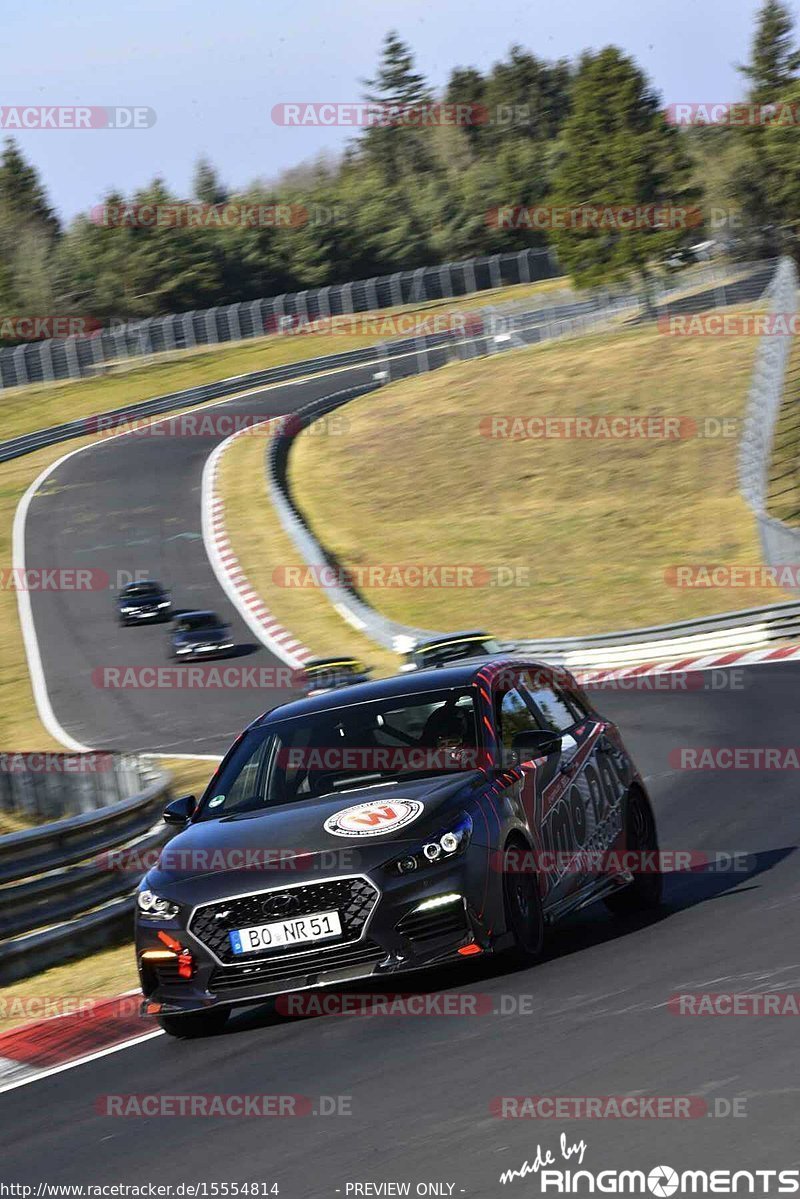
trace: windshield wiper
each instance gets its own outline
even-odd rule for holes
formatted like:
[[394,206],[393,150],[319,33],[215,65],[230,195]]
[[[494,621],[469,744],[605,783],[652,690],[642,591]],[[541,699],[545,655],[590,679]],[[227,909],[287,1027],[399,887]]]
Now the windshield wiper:
[[[349,776],[333,781],[331,785],[332,789],[355,787],[371,781],[383,779],[386,775],[382,772],[377,772],[359,776]],[[382,785],[396,784],[397,778],[391,778],[387,784]]]

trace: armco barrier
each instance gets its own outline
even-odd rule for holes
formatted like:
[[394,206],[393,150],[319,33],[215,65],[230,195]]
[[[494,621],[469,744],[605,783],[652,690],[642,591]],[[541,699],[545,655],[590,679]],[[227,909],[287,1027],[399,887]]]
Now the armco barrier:
[[[767,514],[768,480],[775,431],[783,401],[789,359],[794,335],[789,331],[783,334],[768,333],[761,337],[749,393],[746,418],[740,450],[739,473],[741,492],[753,511],[758,524],[764,559],[774,565],[792,565],[800,563],[800,528],[795,528]],[[769,312],[787,318],[796,316],[798,305],[798,272],[793,260],[788,257],[781,259],[770,295]]]
[[116,364],[130,358],[262,337],[279,326],[285,317],[306,321],[458,297],[491,289],[549,278],[557,275],[557,264],[550,250],[522,250],[510,253],[421,268],[385,276],[180,314],[141,320],[100,331],[94,335],[31,343],[0,351],[0,389],[32,383],[93,376],[107,364]]
[[0,753],[0,815],[5,814],[37,824],[96,810],[138,794],[149,781],[151,770],[138,756],[108,753],[66,755],[62,754],[29,752],[24,754]]
[[149,784],[138,794],[103,808],[0,837],[0,985],[113,942],[116,938],[130,932],[134,892],[139,880],[136,872],[115,868],[115,862],[104,855],[115,850],[143,863],[166,843],[171,831],[160,823],[161,810],[169,797],[169,776],[151,771]]

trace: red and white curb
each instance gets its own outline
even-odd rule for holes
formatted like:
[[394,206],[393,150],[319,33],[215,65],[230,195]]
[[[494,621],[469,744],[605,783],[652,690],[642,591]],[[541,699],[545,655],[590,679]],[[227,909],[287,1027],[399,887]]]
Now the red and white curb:
[[699,673],[706,670],[800,660],[800,645],[793,644],[776,647],[772,644],[755,649],[730,650],[724,653],[692,655],[665,661],[653,661],[626,666],[582,667],[570,665],[570,669],[582,685],[609,684],[618,679],[628,679],[678,673]]
[[726,653],[695,653],[689,657],[677,658],[664,662],[644,662],[624,667],[570,667],[578,682],[585,683],[611,682],[615,679],[636,679],[643,676],[670,674],[699,673],[704,670],[721,669],[725,667],[747,667],[767,662],[796,662],[800,657],[800,645],[787,645],[775,646],[765,645],[756,650],[730,650]]
[[[70,1007],[74,1010],[34,1021],[0,1034],[0,1092],[7,1091],[72,1067],[118,1051],[162,1034],[152,1017],[140,1017],[139,1012],[141,997],[137,991],[113,998],[98,1000],[88,998],[72,1001]],[[5,1006],[13,1008],[13,1001],[7,1001]]]
[[311,651],[295,638],[293,634],[277,621],[247,578],[233,549],[225,525],[224,504],[217,491],[218,467],[223,454],[237,438],[245,434],[252,435],[254,426],[248,426],[222,441],[207,459],[204,467],[201,488],[202,530],[206,552],[217,579],[233,605],[259,640],[287,665],[299,670],[312,656]]

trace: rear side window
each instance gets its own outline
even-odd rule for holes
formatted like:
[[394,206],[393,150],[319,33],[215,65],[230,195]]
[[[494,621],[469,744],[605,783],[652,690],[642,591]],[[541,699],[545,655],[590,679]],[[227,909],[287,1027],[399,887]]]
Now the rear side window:
[[567,700],[565,693],[554,684],[547,684],[542,681],[536,682],[528,675],[526,679],[526,688],[540,716],[544,727],[558,733],[564,733],[576,724],[576,717]]
[[505,749],[510,750],[513,737],[516,733],[532,730],[537,730],[539,726],[533,713],[529,708],[518,690],[513,689],[506,692],[499,701],[498,708],[498,715],[502,743]]

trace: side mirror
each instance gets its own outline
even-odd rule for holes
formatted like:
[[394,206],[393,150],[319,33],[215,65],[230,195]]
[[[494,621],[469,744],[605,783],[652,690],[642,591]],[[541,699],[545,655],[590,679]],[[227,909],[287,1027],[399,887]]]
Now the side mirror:
[[190,820],[197,808],[197,801],[195,795],[188,795],[173,800],[167,804],[163,811],[163,821],[169,825],[184,826]]
[[562,752],[561,735],[548,730],[525,730],[512,735],[512,751],[516,753],[518,761],[526,761]]

